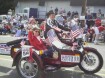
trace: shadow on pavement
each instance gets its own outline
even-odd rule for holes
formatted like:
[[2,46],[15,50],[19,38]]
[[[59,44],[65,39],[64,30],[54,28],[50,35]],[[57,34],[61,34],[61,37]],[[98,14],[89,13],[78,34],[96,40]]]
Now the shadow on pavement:
[[[65,70],[60,70],[56,72],[51,72],[47,73],[45,78],[101,78],[103,77],[93,74],[91,75],[77,72]],[[42,76],[42,78],[43,78],[43,77]]]
[[0,66],[0,72],[5,73],[9,72],[11,69],[11,68]]
[[0,78],[22,78],[18,76],[20,75],[18,75],[16,70],[14,69],[13,71],[8,74],[4,75],[5,76],[0,76]]
[[[40,77],[37,78],[103,78],[103,77],[96,75],[95,74],[91,75],[86,74],[77,72],[65,70],[57,70],[59,71],[51,72],[45,72],[41,73]],[[8,75],[0,76],[0,78],[20,78],[18,75],[16,70],[14,70]]]

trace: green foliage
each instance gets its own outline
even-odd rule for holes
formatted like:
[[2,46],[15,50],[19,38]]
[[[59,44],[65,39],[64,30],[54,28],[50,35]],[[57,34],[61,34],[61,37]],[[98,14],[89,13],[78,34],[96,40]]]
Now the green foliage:
[[10,9],[14,10],[15,8],[16,3],[14,2],[17,0],[0,0],[0,14],[7,14],[9,9]]

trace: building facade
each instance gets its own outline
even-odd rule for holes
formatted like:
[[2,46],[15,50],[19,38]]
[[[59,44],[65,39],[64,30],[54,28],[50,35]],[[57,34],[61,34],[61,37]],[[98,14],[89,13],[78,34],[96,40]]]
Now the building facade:
[[[55,8],[58,8],[59,11],[64,10],[65,10],[67,14],[68,11],[74,12],[72,11],[77,11],[80,15],[81,13],[82,0],[18,0],[18,1],[15,11],[17,13],[19,13],[23,12],[24,7],[25,8],[37,8],[39,13],[39,16],[42,15],[44,16],[46,13],[47,12],[50,10],[55,10]],[[105,0],[87,0],[87,4],[88,10],[89,8],[91,12],[97,13],[100,8],[103,14],[105,14]]]

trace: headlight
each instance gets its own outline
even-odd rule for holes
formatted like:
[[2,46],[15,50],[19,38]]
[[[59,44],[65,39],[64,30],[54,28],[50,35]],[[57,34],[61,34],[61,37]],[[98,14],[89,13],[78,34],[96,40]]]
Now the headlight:
[[44,53],[44,51],[43,50],[39,50],[39,55],[45,54]]
[[18,48],[14,48],[14,50],[12,51],[16,52],[20,49]]
[[86,42],[82,43],[85,45],[88,45],[88,43]]

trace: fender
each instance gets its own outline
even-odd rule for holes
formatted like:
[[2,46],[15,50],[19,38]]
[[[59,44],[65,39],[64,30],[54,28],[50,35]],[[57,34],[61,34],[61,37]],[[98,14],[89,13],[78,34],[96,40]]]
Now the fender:
[[36,57],[38,60],[40,64],[41,69],[44,69],[43,61],[42,60],[37,53],[33,52],[33,57]]
[[15,66],[16,66],[16,61],[18,56],[21,55],[21,51],[19,50],[16,54],[13,59],[12,67]]
[[[34,52],[32,55],[32,57],[36,57],[38,60],[40,64],[41,69],[44,69],[43,62],[39,56]],[[14,66],[16,66],[17,59],[20,54],[21,56],[21,51],[19,50],[13,60],[12,68]]]
[[91,50],[94,51],[92,50],[97,51],[97,49],[89,47],[84,47],[84,51],[90,52],[89,51]]

